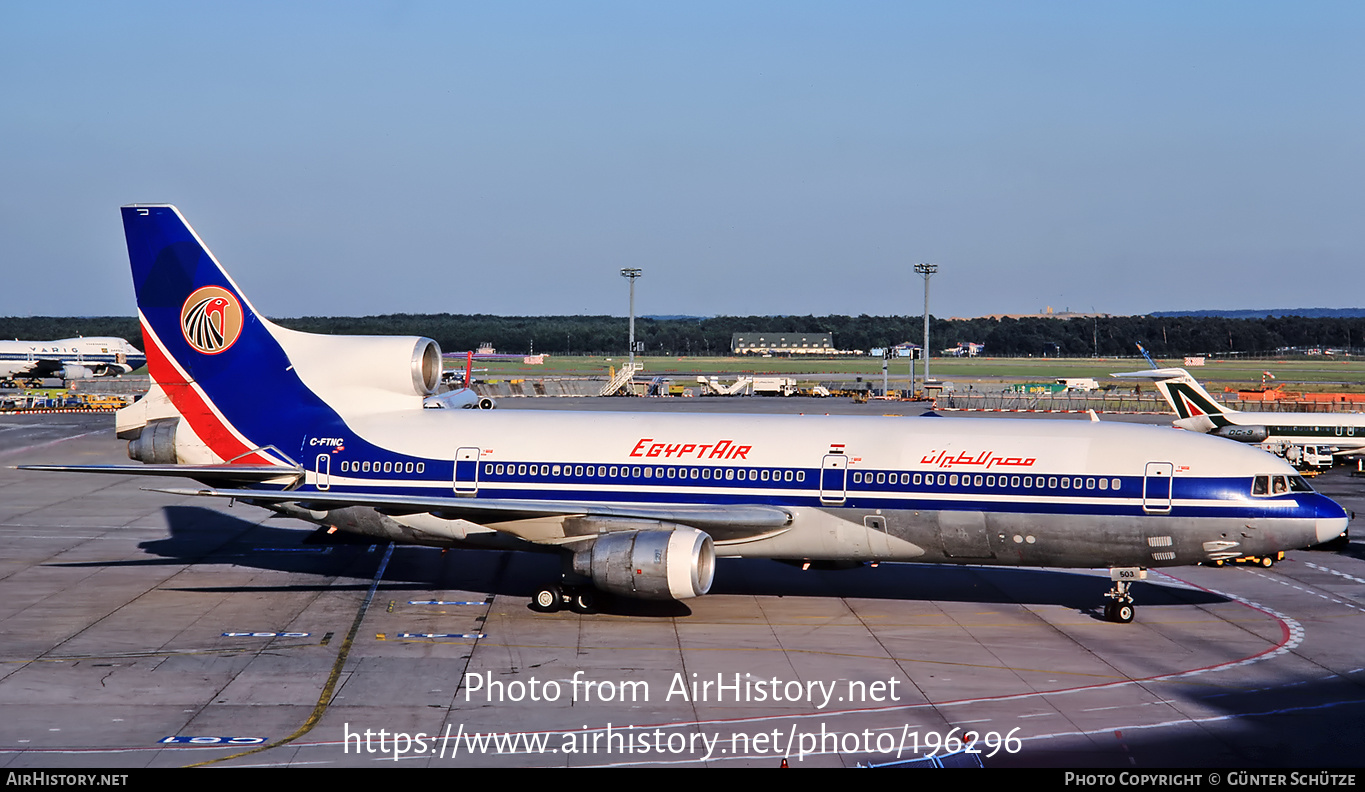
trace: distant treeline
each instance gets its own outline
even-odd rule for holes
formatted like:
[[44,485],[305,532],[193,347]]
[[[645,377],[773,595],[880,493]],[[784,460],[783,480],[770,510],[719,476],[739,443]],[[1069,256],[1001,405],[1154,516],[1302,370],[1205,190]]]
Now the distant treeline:
[[1295,309],[1231,310],[1166,311],[1152,312],[1151,316],[1160,318],[1177,317],[1217,317],[1244,319],[1272,317],[1345,318],[1365,318],[1365,308],[1330,309],[1326,308],[1299,308]]
[[[1287,347],[1351,348],[1365,346],[1365,318],[1258,317],[1254,318],[1132,316],[1060,320],[1043,318],[946,320],[931,318],[931,347],[936,351],[969,341],[984,343],[990,356],[1131,356],[1140,341],[1154,356],[1170,358],[1188,355],[1270,354]],[[447,353],[471,350],[488,341],[500,352],[588,355],[618,355],[627,351],[627,319],[607,316],[520,317],[440,314],[394,314],[362,317],[308,317],[274,320],[286,327],[316,333],[376,335],[420,335],[435,339]],[[646,354],[687,355],[729,355],[732,334],[740,332],[831,332],[838,349],[864,350],[922,339],[922,317],[918,316],[758,316],[636,320],[636,338],[645,344]],[[141,337],[135,317],[0,317],[0,339],[51,340],[75,336],[117,335],[140,345]]]

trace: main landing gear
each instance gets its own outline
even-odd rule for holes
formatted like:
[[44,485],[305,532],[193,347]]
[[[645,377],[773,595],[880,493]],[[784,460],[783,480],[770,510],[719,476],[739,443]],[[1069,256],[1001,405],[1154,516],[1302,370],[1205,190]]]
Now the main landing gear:
[[589,614],[597,612],[599,593],[590,586],[569,586],[557,584],[550,584],[537,590],[533,596],[530,607],[537,612],[548,613],[556,612],[567,607],[576,613]]
[[1111,601],[1104,605],[1104,618],[1109,621],[1124,624],[1133,622],[1135,615],[1135,606],[1130,593],[1131,584],[1137,580],[1146,579],[1146,570],[1139,568],[1114,568],[1110,570],[1114,586],[1103,595]]

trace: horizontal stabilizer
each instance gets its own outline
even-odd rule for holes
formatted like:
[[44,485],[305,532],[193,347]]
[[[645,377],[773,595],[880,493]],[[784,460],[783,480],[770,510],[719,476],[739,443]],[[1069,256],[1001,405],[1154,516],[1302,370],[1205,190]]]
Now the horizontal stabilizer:
[[220,464],[205,465],[158,464],[136,465],[31,465],[17,466],[20,470],[127,475],[140,475],[185,477],[201,481],[236,482],[261,482],[283,478],[301,480],[303,473],[302,469],[281,466]]
[[1108,375],[1114,378],[1166,380],[1185,378],[1191,378],[1190,374],[1183,368],[1167,368],[1165,369],[1155,369],[1121,373],[1115,373]]

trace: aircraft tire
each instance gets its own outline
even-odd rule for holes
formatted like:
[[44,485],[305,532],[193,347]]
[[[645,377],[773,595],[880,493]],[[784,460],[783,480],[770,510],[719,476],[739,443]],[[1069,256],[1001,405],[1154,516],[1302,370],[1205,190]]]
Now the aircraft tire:
[[591,614],[597,612],[597,592],[590,588],[587,588],[576,591],[572,596],[571,601],[571,608],[575,613],[584,614]]
[[552,584],[538,589],[533,596],[531,606],[534,611],[545,613],[554,613],[562,608],[562,593],[560,587]]
[[1114,621],[1123,624],[1131,623],[1134,619],[1135,615],[1135,607],[1129,603],[1116,603],[1114,607]]

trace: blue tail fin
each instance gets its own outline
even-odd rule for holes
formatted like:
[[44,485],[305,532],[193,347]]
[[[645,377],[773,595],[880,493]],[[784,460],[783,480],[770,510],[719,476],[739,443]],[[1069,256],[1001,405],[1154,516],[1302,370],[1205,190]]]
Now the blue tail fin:
[[292,447],[298,444],[300,410],[324,406],[291,369],[288,357],[272,333],[272,325],[258,314],[173,205],[134,205],[121,208],[150,372],[189,427],[218,458],[259,464],[279,461],[275,455],[258,451],[265,446]]

